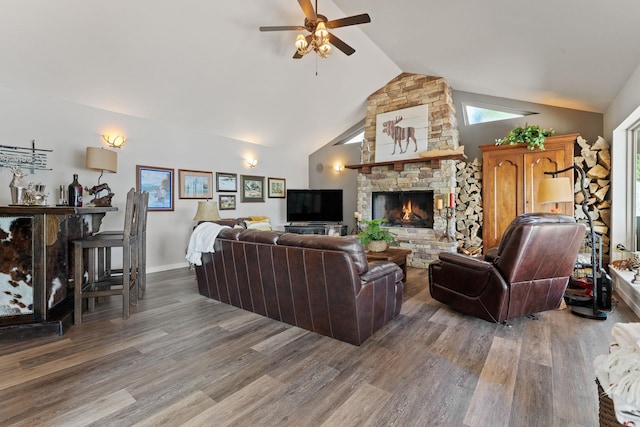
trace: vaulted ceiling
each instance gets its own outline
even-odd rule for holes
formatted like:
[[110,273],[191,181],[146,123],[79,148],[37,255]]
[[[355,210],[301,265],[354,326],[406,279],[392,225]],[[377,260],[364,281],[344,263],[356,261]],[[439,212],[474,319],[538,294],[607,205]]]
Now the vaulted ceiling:
[[633,71],[640,65],[640,45],[637,41],[640,2],[629,0],[606,2],[591,0],[484,1],[386,0],[319,0],[319,12],[331,19],[367,12],[373,21],[369,24],[332,30],[339,37],[357,50],[351,57],[336,51],[324,61],[312,54],[293,60],[296,31],[259,33],[259,25],[303,25],[303,13],[296,0],[224,1],[198,0],[169,1],[165,0],[5,0],[0,15],[0,86],[64,99],[68,101],[246,141],[277,147],[304,147],[311,153],[363,118],[366,98],[402,71],[444,77],[453,89],[603,113]]

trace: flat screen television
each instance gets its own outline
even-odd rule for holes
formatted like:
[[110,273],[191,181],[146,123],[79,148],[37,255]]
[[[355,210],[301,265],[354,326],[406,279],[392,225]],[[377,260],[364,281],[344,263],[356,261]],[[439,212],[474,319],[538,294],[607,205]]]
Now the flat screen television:
[[327,222],[341,222],[343,219],[343,191],[340,189],[325,189],[321,190],[299,189],[287,189],[287,203],[286,218],[288,222],[314,222],[318,223]]

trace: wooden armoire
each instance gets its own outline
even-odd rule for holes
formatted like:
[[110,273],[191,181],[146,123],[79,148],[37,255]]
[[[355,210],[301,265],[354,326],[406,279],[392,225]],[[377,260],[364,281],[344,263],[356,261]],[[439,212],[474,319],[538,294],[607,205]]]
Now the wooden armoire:
[[[579,134],[564,135],[549,137],[544,142],[545,150],[529,150],[526,145],[480,145],[483,155],[483,244],[484,252],[498,245],[505,229],[516,216],[523,213],[542,212],[550,212],[552,208],[559,208],[561,213],[573,216],[573,203],[543,204],[537,203],[537,194],[540,180],[551,177],[543,172],[561,170],[573,164],[574,145]],[[567,176],[574,182],[574,170],[570,170],[558,176]]]

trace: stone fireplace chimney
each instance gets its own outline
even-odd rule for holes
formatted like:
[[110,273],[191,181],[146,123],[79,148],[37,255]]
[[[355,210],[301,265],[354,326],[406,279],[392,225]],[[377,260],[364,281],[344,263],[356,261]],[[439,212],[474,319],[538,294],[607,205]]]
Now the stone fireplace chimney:
[[[376,127],[376,115],[422,105],[428,105],[428,150],[454,149],[459,146],[459,135],[451,88],[443,78],[403,73],[367,98],[367,111],[365,121],[365,138],[369,141],[373,165],[369,174],[363,170],[358,174],[357,209],[365,220],[372,219],[373,213],[372,193],[426,191],[436,197],[443,197],[456,191],[456,163],[460,160],[445,160],[434,162],[428,160],[403,163],[400,167],[396,164],[375,165]],[[390,228],[400,246],[412,250],[412,254],[407,258],[407,264],[414,267],[426,268],[439,252],[456,250],[457,243],[450,236],[454,234],[455,216],[447,219],[446,211],[433,208],[432,227],[396,227]]]

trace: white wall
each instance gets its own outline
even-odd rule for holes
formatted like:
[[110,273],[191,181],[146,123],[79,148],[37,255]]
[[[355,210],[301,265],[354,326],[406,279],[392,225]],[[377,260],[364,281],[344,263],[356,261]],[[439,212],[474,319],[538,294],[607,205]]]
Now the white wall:
[[604,114],[604,124],[605,138],[611,139],[613,130],[619,126],[640,104],[640,67],[638,67],[628,80]]
[[[633,163],[631,146],[632,142],[626,130],[638,120],[638,109],[640,105],[640,67],[638,67],[628,80],[604,114],[604,128],[606,136],[612,143],[612,177],[611,192],[612,208],[611,243],[613,247],[620,243],[628,247],[633,247],[632,223],[636,220],[631,213],[632,177],[628,176],[627,170],[634,170],[629,167],[629,162]],[[617,253],[612,253],[612,259],[619,259],[622,255]]]
[[[101,182],[107,182],[115,194],[113,204],[121,210],[117,213],[110,213],[104,219],[102,229],[121,229],[125,195],[128,189],[136,186],[136,165],[156,166],[175,169],[175,199],[173,212],[150,212],[148,218],[147,264],[149,272],[187,266],[184,256],[191,230],[195,224],[192,220],[197,208],[197,200],[178,198],[178,169],[187,169],[238,174],[238,184],[241,174],[264,176],[266,189],[267,177],[286,178],[288,187],[304,188],[308,186],[308,156],[303,147],[295,151],[284,151],[214,135],[80,105],[35,94],[0,88],[0,121],[2,125],[0,145],[30,147],[32,140],[36,140],[36,148],[54,150],[48,156],[48,166],[53,171],[37,171],[25,179],[46,184],[49,195],[49,204],[55,204],[59,185],[69,185],[75,172],[79,175],[80,184],[90,187],[97,184],[99,172],[84,168],[86,146],[104,146],[101,135],[105,133],[120,133],[127,136],[126,146],[118,151],[118,173],[105,172]],[[276,227],[285,224],[285,199],[265,198],[265,203],[240,203],[240,193],[236,193],[237,210],[220,211],[221,217],[233,217],[253,215],[268,215]],[[11,202],[8,184],[13,176],[8,169],[0,167],[0,206]],[[243,159],[250,155],[259,159],[256,168],[248,168]],[[218,200],[218,193],[214,193],[214,201]]]

